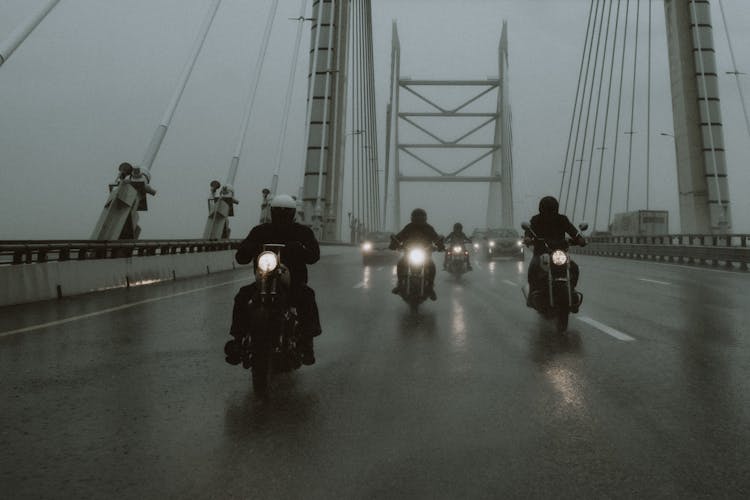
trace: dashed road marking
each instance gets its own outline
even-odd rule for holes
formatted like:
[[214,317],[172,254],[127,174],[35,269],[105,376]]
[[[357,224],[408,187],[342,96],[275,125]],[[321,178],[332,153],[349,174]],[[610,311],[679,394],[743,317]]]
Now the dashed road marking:
[[356,288],[361,288],[365,286],[365,282],[363,281],[354,285],[353,288],[358,289]]
[[504,278],[503,283],[516,287],[517,287],[521,286],[517,283],[510,280],[505,279]]
[[671,285],[671,283],[663,281],[656,280],[644,278],[637,278],[641,281],[658,284],[665,285]]
[[619,340],[626,342],[634,341],[636,339],[620,331],[606,325],[591,318],[584,316],[579,316],[576,318],[598,329],[604,333],[613,337]]
[[156,302],[162,300],[190,294],[209,289],[216,288],[239,282],[247,282],[246,278],[223,282],[208,286],[198,288],[163,296],[146,299],[139,301],[108,308],[89,313],[40,324],[3,332],[0,332],[0,337],[4,337],[68,323],[97,316],[126,309],[149,303]]

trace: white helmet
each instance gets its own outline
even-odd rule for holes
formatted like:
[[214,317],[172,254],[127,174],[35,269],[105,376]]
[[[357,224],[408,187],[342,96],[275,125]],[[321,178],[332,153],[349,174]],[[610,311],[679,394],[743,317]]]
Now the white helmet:
[[296,201],[290,196],[286,194],[280,194],[274,196],[270,204],[271,208],[287,208],[296,210],[297,206]]

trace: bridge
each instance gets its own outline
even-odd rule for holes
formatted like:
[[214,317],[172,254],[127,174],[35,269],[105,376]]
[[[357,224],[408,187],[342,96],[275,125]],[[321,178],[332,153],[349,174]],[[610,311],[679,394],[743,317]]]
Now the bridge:
[[[73,2],[39,1],[0,13],[0,116],[16,116],[11,126],[0,117],[3,171],[7,191],[0,244],[1,489],[12,497],[746,497],[749,495],[748,182],[736,156],[750,129],[744,131],[743,73],[732,53],[730,67],[711,30],[745,57],[726,25],[741,29],[744,12],[736,2],[583,1],[574,9],[535,11],[537,29],[550,30],[565,14],[576,24],[577,61],[560,68],[560,81],[569,83],[562,124],[542,145],[528,116],[550,82],[523,80],[529,45],[514,44],[514,17],[503,23],[503,8],[467,7],[432,26],[423,21],[436,13],[400,6],[398,24],[370,0],[256,3],[239,7],[219,0],[189,2],[151,11],[152,19],[116,7],[84,7]],[[474,271],[457,280],[440,272],[436,281],[437,300],[412,313],[390,290],[396,278],[393,257],[363,265],[357,244],[371,230],[396,230],[416,202],[427,208],[438,230],[448,228],[457,214],[477,227],[519,226],[541,195],[553,193],[576,222],[587,220],[596,232],[575,256],[581,270],[582,309],[564,336],[522,304],[527,262],[477,259]],[[224,363],[222,350],[236,289],[253,279],[232,255],[247,228],[266,218],[268,203],[278,191],[298,196],[299,214],[323,242],[320,262],[310,267],[325,332],[316,341],[317,364],[277,379],[270,402],[253,398],[248,373]],[[78,79],[92,105],[83,120],[60,123],[57,113],[74,110],[60,70],[58,110],[41,96],[20,100],[23,74],[38,76],[42,59],[35,56],[69,38],[71,18],[113,35],[95,49],[106,52],[132,19],[173,52],[142,74],[144,85],[120,85],[115,97],[96,87],[94,80],[113,82],[123,75],[110,75],[85,59],[96,57],[90,38],[75,39],[69,50],[76,55],[55,68],[80,65],[89,80]],[[493,25],[491,39],[469,45],[491,62],[472,74],[459,59],[429,56],[446,30]],[[616,234],[610,230],[616,212],[669,209],[669,234]],[[105,113],[123,92],[134,108],[141,99],[150,104],[137,122]],[[78,135],[109,126],[121,136],[93,144]],[[555,149],[553,165],[534,165],[528,149]],[[45,100],[37,131],[22,116]],[[242,92],[231,94],[215,75],[244,82]],[[63,176],[39,152],[54,145]],[[666,84],[675,100],[665,108],[657,83]],[[253,31],[239,50],[228,34]],[[132,47],[129,65],[154,49]],[[22,190],[7,172],[36,181]],[[65,162],[68,148],[86,171]],[[199,88],[213,90],[200,106]],[[162,28],[179,20],[190,29]],[[223,61],[205,73],[209,57]],[[654,110],[670,110],[666,125]],[[668,27],[660,40],[657,21]]]

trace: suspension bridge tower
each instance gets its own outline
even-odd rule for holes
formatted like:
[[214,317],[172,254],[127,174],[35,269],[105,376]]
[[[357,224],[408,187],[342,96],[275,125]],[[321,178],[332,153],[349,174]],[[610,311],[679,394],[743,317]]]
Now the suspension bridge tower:
[[731,215],[716,62],[709,4],[708,0],[664,0],[665,9],[672,98],[681,226],[682,233],[725,233],[731,231]]
[[[394,214],[393,227],[401,227],[400,214],[401,183],[463,182],[488,183],[489,189],[486,223],[488,227],[513,227],[512,177],[513,177],[511,115],[509,100],[507,23],[503,22],[499,46],[499,78],[455,80],[417,80],[401,76],[400,59],[401,49],[396,24],[393,24],[391,78],[391,101],[388,106],[387,144],[394,144],[393,162],[395,171]],[[447,169],[439,167],[424,157],[422,150],[477,150],[478,156],[457,168]],[[475,89],[474,93],[456,106],[446,107],[425,95],[424,88],[455,89]],[[465,119],[478,120],[475,125],[456,139],[447,139],[434,131],[439,121],[443,124],[457,123]],[[430,138],[426,143],[401,142],[400,123],[408,124]],[[401,110],[400,97],[403,90],[429,105],[429,111]],[[428,169],[428,175],[408,175],[401,169],[401,159],[404,154]],[[483,111],[467,111],[468,106],[494,91],[498,99],[494,109]],[[490,175],[470,175],[465,172],[487,157],[491,157]],[[494,132],[491,142],[469,142],[474,135],[494,123]],[[386,180],[390,171],[389,158],[386,155]],[[425,123],[423,119],[430,119],[429,126]]]

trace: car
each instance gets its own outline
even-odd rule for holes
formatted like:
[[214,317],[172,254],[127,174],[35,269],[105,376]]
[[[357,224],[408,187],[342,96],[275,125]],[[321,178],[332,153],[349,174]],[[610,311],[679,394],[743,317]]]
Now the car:
[[515,258],[522,261],[524,258],[525,247],[523,246],[522,239],[518,231],[512,228],[488,228],[487,230],[475,231],[476,237],[473,235],[472,239],[474,243],[475,250],[487,260],[502,256]]
[[376,260],[381,260],[388,261],[397,259],[399,253],[389,249],[391,238],[391,233],[387,232],[368,232],[360,246],[363,264],[367,265]]

